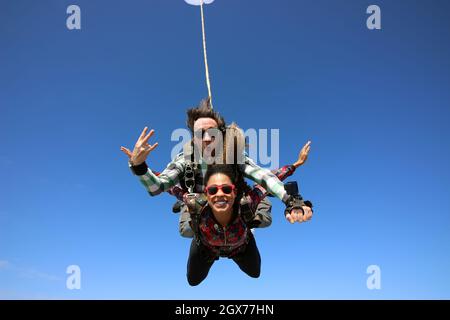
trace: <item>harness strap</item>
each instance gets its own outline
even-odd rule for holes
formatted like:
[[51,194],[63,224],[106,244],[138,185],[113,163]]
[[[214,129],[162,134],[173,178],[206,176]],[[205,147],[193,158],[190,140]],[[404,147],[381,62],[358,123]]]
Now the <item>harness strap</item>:
[[195,182],[195,168],[191,160],[186,160],[186,164],[184,174],[184,181],[185,185],[188,190],[189,193],[193,193],[194,192]]
[[246,224],[249,225],[249,223],[253,221],[255,217],[255,213],[257,212],[252,211],[251,206],[248,199],[244,196],[241,200],[240,205],[240,212],[241,216]]
[[193,230],[195,239],[197,244],[201,243],[200,242],[200,228],[201,214],[207,202],[207,201],[203,194],[194,193],[190,193],[185,196],[185,201],[189,211],[191,218],[191,229]]

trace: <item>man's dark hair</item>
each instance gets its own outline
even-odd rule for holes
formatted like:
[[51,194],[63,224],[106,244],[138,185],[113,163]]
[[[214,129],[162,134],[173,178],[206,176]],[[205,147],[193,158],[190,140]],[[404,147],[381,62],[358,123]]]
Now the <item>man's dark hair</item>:
[[200,118],[210,118],[216,121],[218,125],[218,129],[222,131],[225,129],[225,121],[222,116],[211,108],[210,97],[203,99],[198,107],[188,109],[187,114],[187,125],[193,135],[194,131],[194,122]]

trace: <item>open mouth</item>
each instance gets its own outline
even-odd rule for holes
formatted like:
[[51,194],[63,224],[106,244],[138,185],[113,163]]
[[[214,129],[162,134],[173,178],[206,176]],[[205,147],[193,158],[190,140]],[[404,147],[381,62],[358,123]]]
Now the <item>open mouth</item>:
[[224,199],[218,199],[214,201],[213,200],[213,205],[217,208],[225,208],[227,207],[229,203],[228,200]]

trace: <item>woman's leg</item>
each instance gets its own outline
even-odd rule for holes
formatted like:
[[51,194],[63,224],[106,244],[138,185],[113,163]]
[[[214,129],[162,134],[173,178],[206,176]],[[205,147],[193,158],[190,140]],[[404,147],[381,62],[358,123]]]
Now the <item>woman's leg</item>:
[[256,243],[254,236],[250,232],[249,236],[250,238],[245,250],[233,257],[233,259],[240,269],[244,272],[251,277],[257,278],[260,276],[261,262],[261,258]]
[[207,276],[211,267],[215,260],[208,260],[207,256],[203,250],[208,250],[202,246],[197,244],[195,238],[194,238],[191,243],[190,251],[187,266],[187,280],[191,286],[195,286],[201,283]]

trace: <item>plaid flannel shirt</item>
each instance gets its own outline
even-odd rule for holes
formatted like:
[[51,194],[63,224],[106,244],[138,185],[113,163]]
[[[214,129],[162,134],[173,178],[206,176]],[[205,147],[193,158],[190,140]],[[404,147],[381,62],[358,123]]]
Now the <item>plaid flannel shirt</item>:
[[[139,172],[134,171],[143,185],[151,196],[154,196],[167,191],[178,183],[183,179],[186,166],[186,161],[183,153],[181,153],[176,156],[174,160],[170,162],[164,171],[157,175],[150,170],[145,163],[139,167]],[[249,157],[245,156],[245,160],[243,164],[239,165],[240,170],[241,170],[246,178],[250,179],[264,188],[270,193],[277,197],[284,202],[288,197],[283,184],[271,171],[260,167],[256,164]],[[195,188],[194,192],[203,193],[204,191],[203,178],[199,179],[196,175],[195,184]],[[207,164],[203,162],[196,164],[201,173],[201,177],[203,177],[207,168]]]

